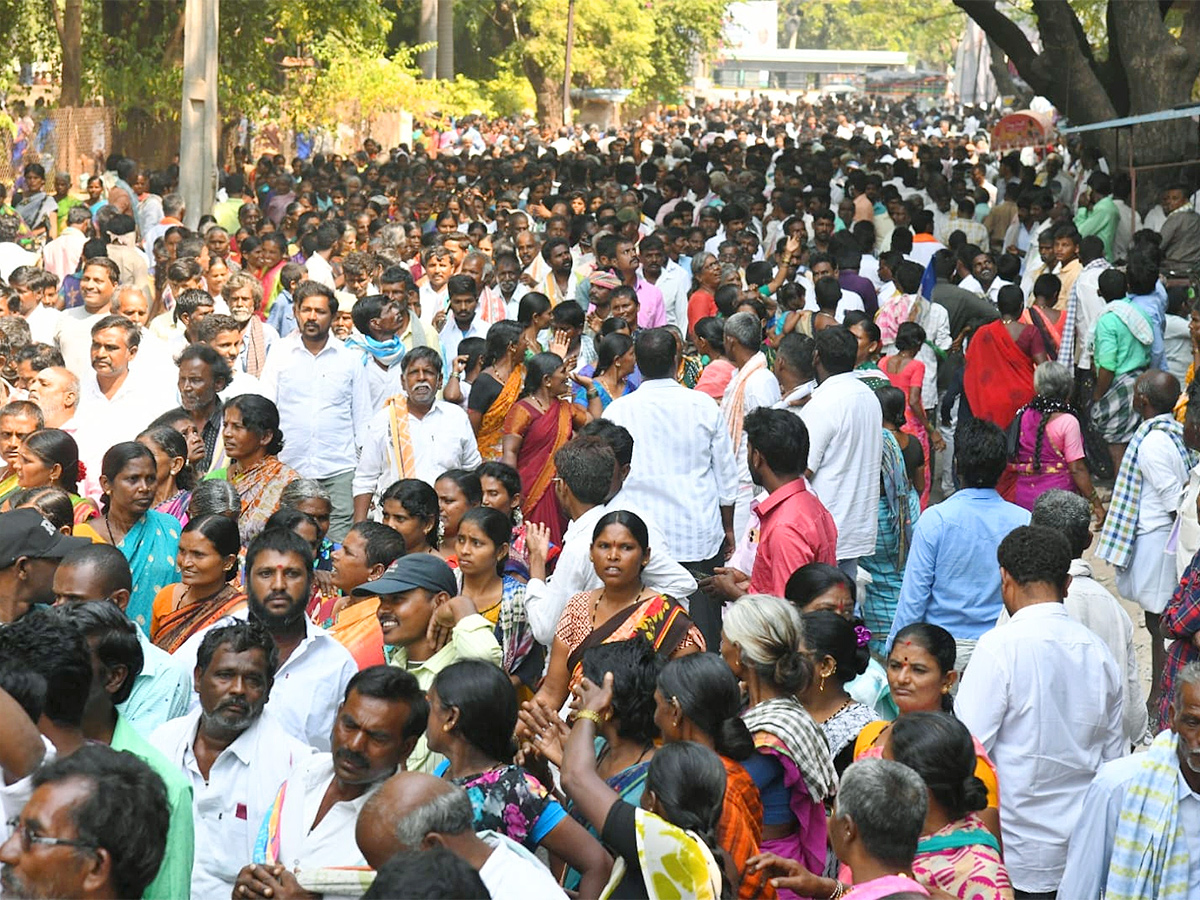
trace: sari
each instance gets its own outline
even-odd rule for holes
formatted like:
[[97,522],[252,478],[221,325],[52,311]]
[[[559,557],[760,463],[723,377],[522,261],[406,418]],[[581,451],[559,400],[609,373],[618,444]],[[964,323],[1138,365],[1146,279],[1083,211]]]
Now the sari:
[[72,503],[73,513],[73,524],[78,525],[86,522],[97,516],[99,511],[95,501],[75,494],[70,494],[69,496]]
[[975,813],[969,813],[964,818],[950,823],[933,833],[920,838],[912,866],[913,875],[923,886],[939,888],[963,900],[1013,900],[1013,890],[1001,856],[999,843]]
[[503,575],[502,600],[481,613],[495,628],[494,633],[502,654],[501,668],[508,674],[516,677],[528,688],[535,688],[542,675],[544,659],[544,648],[535,639],[525,611],[526,584],[509,575]]
[[246,594],[229,585],[214,597],[202,602],[191,603],[173,609],[175,584],[163,588],[155,597],[153,624],[150,636],[153,643],[162,649],[173,654],[194,634],[210,627],[223,618],[244,607],[247,601]]
[[1051,320],[1044,310],[1035,305],[1028,308],[1019,321],[1031,325],[1037,329],[1042,338],[1047,354],[1051,359],[1055,359],[1062,341],[1063,332],[1066,324],[1067,317],[1065,313],[1060,314],[1057,322]]
[[517,365],[510,374],[498,396],[483,416],[481,425],[477,435],[477,442],[480,455],[484,461],[498,461],[502,459],[503,452],[502,443],[508,413],[519,396],[525,377],[525,365]]
[[[905,396],[905,422],[901,430],[918,440],[922,447],[927,462],[932,459],[929,434],[917,418],[912,408],[910,397],[912,389],[916,388],[919,397],[924,379],[925,367],[921,361],[914,359],[897,372],[889,371],[885,359],[879,368],[885,374],[892,386],[901,389]],[[932,477],[927,477],[920,500],[922,510],[928,505],[932,481]]]
[[[717,900],[721,897],[722,881],[721,870],[710,849],[697,834],[680,828],[652,813],[636,806],[634,813],[637,860],[648,898],[652,900],[677,900],[682,897],[691,900]],[[626,876],[629,865],[624,856],[619,856],[613,867],[610,879],[600,896],[604,900],[612,896]]]
[[556,473],[553,456],[570,438],[573,432],[572,403],[565,401],[557,401],[545,411],[540,410],[527,398],[516,402],[509,411],[504,423],[504,434],[521,436],[522,440],[516,460],[522,486],[522,513],[526,521],[545,525],[549,528],[551,541],[561,545],[566,523],[556,495],[550,488]]
[[1014,490],[1004,498],[1026,509],[1032,510],[1035,500],[1049,490],[1056,489],[1079,493],[1069,469],[1070,463],[1082,457],[1082,439],[1077,420],[1073,425],[1078,440],[1076,453],[1071,453],[1069,444],[1064,447],[1056,446],[1049,431],[1050,420],[1060,415],[1074,416],[1071,412],[1053,411],[1042,411],[1030,406],[1018,411],[1015,421],[1019,425],[1015,452],[1008,464],[1008,474]]
[[[621,800],[635,807],[639,806],[645,787],[646,776],[649,766],[649,759],[634,764],[606,779],[606,783],[618,796]],[[567,812],[578,821],[597,841],[601,839],[599,831],[579,813],[574,808],[574,804],[568,801]],[[569,891],[577,891],[581,876],[577,870],[567,867],[564,874],[563,887]],[[598,761],[607,751],[608,745],[604,738],[596,737],[594,743],[595,751]]]
[[[987,804],[989,808],[999,808],[999,796],[997,771],[986,750],[980,741],[972,735],[972,740],[976,758],[975,776],[983,782],[987,790]],[[859,734],[854,746],[854,761],[865,758],[882,758],[882,748],[880,741],[884,731],[890,727],[890,722],[876,721],[867,724]]]
[[129,562],[133,586],[125,614],[139,626],[148,638],[155,598],[165,585],[174,583],[176,575],[176,557],[181,529],[177,519],[150,509],[135,523],[118,546]]
[[726,771],[726,788],[723,806],[716,828],[716,842],[726,853],[738,873],[740,882],[737,894],[738,898],[775,897],[775,891],[768,879],[768,874],[764,869],[753,873],[747,872],[746,862],[760,851],[763,816],[763,809],[757,786],[744,768],[734,760],[720,756]]
[[963,377],[963,388],[973,416],[995,423],[1005,430],[1009,426],[1017,410],[1031,401],[1035,394],[1033,383],[1035,364],[1031,354],[1025,352],[1012,338],[1003,322],[998,320],[980,327],[972,337],[966,352],[966,365]]
[[914,526],[920,512],[918,496],[909,479],[902,452],[897,440],[888,429],[883,429],[884,435],[876,546],[873,555],[859,559],[859,564],[871,577],[865,588],[862,609],[863,620],[871,634],[870,647],[873,652],[883,654],[899,600],[905,564]]
[[172,516],[180,522],[181,527],[186,525],[189,520],[187,512],[191,496],[191,491],[181,490],[167,500],[155,507],[156,511]]
[[376,613],[379,603],[378,597],[369,597],[342,608],[335,614],[332,622],[327,628],[328,633],[348,650],[360,670],[385,663],[383,637]]
[[225,477],[233,484],[241,499],[241,511],[238,522],[239,532],[243,547],[248,546],[251,540],[261,532],[268,518],[279,509],[281,495],[285,487],[300,476],[294,470],[280,462],[276,456],[268,456],[246,471],[235,470],[232,463],[227,469],[216,472],[207,477]]

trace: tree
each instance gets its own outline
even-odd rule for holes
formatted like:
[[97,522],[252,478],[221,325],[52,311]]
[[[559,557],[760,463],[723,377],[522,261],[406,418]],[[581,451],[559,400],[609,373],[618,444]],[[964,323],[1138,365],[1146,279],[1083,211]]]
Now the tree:
[[[1086,124],[1131,115],[1150,113],[1190,102],[1200,71],[1200,4],[1169,1],[1117,0],[1066,3],[1061,0],[1031,0],[1032,14],[1043,49],[1037,50],[1015,20],[1001,11],[993,0],[954,0],[1007,56],[1023,79],[1038,93],[1048,98],[1072,124]],[[1136,126],[1131,137],[1121,141],[1125,148],[1131,138],[1136,165],[1147,165],[1196,158],[1199,143],[1195,124],[1187,118]],[[1104,149],[1109,160],[1118,164],[1115,132],[1105,131],[1088,140]],[[1157,183],[1178,177],[1178,170],[1166,169],[1146,174]],[[1096,20],[1102,21],[1106,42],[1097,39]]]
[[779,5],[781,45],[791,48],[881,50],[908,51],[914,64],[941,69],[953,60],[955,46],[965,23],[965,16],[948,0],[784,0]]

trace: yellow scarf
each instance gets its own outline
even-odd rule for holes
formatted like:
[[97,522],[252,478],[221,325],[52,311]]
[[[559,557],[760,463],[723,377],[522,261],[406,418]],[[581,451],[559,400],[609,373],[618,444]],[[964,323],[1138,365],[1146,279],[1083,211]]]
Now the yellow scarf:
[[387,401],[390,418],[390,433],[393,457],[398,468],[398,479],[416,478],[416,462],[409,427],[406,396],[398,393]]

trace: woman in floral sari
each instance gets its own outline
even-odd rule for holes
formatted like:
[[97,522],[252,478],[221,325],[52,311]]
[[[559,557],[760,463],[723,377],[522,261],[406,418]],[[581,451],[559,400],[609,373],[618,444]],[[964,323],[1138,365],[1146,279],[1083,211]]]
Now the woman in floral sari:
[[155,598],[150,638],[157,646],[173,654],[190,636],[246,605],[246,595],[233,584],[237,575],[240,540],[236,524],[233,520],[218,514],[190,520],[181,533],[178,555],[180,582],[163,587]]
[[516,322],[504,320],[490,326],[486,340],[486,349],[482,360],[483,368],[472,385],[468,401],[468,415],[476,435],[480,454],[485,461],[500,460],[503,454],[504,425],[509,411],[518,398],[525,380],[525,372],[521,343],[522,327]]
[[191,497],[191,490],[194,485],[194,474],[188,462],[188,445],[182,434],[170,426],[161,425],[151,427],[138,436],[138,442],[146,446],[155,456],[157,471],[157,483],[155,497],[155,510],[172,516],[180,521],[181,527],[188,522],[187,508]]
[[71,435],[59,429],[43,429],[29,435],[18,448],[17,457],[13,465],[17,487],[25,489],[44,487],[58,487],[70,496],[73,512],[73,520],[76,525],[86,522],[96,516],[98,509],[93,500],[79,496],[78,482],[85,473],[84,465],[80,462],[77,444]]
[[277,456],[283,446],[283,436],[279,427],[279,413],[274,403],[256,394],[244,394],[231,399],[225,404],[223,433],[225,453],[231,461],[226,469],[211,473],[208,477],[226,478],[235,486],[241,498],[242,508],[238,523],[243,547],[262,531],[266,520],[279,508],[283,489],[300,475],[280,462]]
[[539,353],[527,361],[524,395],[510,409],[504,423],[503,462],[516,468],[521,475],[524,518],[531,523],[544,524],[549,528],[552,542],[561,544],[566,522],[555,493],[551,488],[555,474],[554,455],[572,436],[574,429],[601,415],[603,410],[598,392],[593,388],[587,389],[589,409],[585,409],[571,402],[568,374],[561,356],[551,353]]

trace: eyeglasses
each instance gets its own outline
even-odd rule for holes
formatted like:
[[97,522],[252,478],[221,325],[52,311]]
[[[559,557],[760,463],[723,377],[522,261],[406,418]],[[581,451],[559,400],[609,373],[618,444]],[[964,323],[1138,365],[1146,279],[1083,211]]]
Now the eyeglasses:
[[15,816],[6,822],[10,832],[19,834],[23,851],[28,851],[33,844],[40,844],[50,846],[68,846],[90,850],[97,850],[96,845],[83,841],[77,840],[56,838],[35,834],[31,829],[28,823],[22,823],[19,816]]

